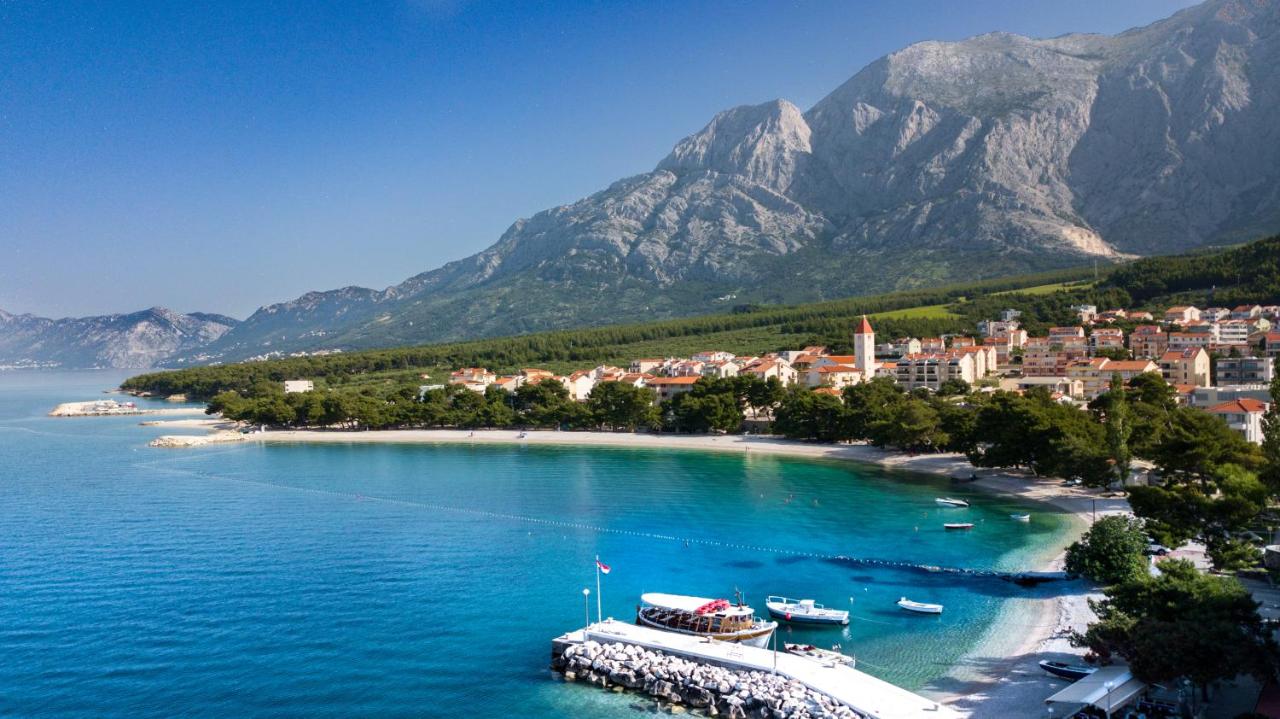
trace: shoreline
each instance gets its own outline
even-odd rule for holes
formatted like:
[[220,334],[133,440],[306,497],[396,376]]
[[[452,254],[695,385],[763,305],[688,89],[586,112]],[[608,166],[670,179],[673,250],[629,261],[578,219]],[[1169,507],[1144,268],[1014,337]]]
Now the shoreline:
[[[692,435],[534,430],[391,430],[369,431],[291,430],[241,434],[227,430],[227,425],[208,421],[211,434],[159,437],[154,446],[189,447],[213,443],[242,441],[266,444],[434,444],[550,446],[699,451],[860,462],[888,469],[951,477],[979,477],[964,487],[1051,509],[1065,515],[1070,525],[1048,548],[1032,557],[1033,570],[1061,570],[1066,546],[1087,530],[1092,518],[1130,511],[1126,499],[1100,496],[1096,491],[1064,486],[1058,481],[1002,470],[975,468],[960,454],[906,454],[861,444],[821,444],[754,435]],[[1030,605],[1006,606],[977,645],[962,658],[955,669],[937,680],[954,684],[947,688],[925,689],[931,697],[973,719],[1019,715],[1063,686],[1039,670],[1038,660],[1080,658],[1064,637],[1070,630],[1083,628],[1093,614],[1088,606],[1089,590],[1081,584],[1079,590],[1054,597],[1032,597]],[[1016,633],[1007,631],[1012,624],[1021,630]]]

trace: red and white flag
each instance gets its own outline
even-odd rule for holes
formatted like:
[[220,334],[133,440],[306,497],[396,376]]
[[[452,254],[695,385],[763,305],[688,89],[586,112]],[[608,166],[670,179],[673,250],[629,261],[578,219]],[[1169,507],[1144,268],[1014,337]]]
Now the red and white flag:
[[602,563],[598,558],[595,560],[598,570],[604,574],[610,573],[611,569],[609,565]]

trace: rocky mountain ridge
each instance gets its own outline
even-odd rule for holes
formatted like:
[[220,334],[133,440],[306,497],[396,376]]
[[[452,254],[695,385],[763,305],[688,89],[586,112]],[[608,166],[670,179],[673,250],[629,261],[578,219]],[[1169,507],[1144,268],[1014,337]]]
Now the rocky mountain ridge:
[[1076,34],[1043,40],[996,32],[957,42],[920,42],[874,61],[805,112],[783,99],[726,110],[677,145],[652,171],[623,179],[589,197],[518,220],[490,248],[381,291],[350,287],[265,307],[197,355],[176,358],[179,363],[304,350],[385,346],[720,311],[749,302],[798,302],[1183,250],[1205,243],[1251,239],[1280,229],[1280,77],[1272,71],[1280,57],[1280,0],[1211,0],[1153,24],[1114,36]]
[[238,323],[235,319],[211,313],[182,314],[164,308],[154,307],[140,312],[91,317],[52,319],[27,314],[16,315],[0,310],[0,366],[55,368],[150,368],[178,353],[195,352],[215,341]]

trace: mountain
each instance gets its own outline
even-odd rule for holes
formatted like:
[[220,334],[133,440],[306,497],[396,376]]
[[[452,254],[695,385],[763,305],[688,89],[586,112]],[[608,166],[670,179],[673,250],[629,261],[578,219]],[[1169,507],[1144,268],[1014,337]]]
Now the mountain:
[[181,314],[159,307],[134,313],[80,318],[48,319],[27,314],[15,315],[0,310],[0,366],[84,368],[149,368],[176,354],[196,351],[216,340],[237,324],[237,320],[220,315],[204,313]]
[[515,222],[492,247],[381,291],[349,287],[263,308],[206,349],[206,356],[227,359],[290,351],[384,346],[710,312],[748,303],[805,301],[1178,251],[1203,244],[1244,240],[1280,229],[1280,77],[1280,0],[1211,0],[1151,25],[1114,36],[1076,34],[1043,40],[996,32],[957,42],[920,42],[872,63],[805,112],[784,100],[727,110],[677,145],[651,172],[624,179],[589,197]]

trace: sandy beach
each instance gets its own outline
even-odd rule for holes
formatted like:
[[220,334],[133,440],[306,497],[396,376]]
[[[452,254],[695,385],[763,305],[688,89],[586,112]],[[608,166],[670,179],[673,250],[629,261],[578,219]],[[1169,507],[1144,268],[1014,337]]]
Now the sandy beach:
[[[1060,481],[1001,471],[973,468],[962,454],[913,455],[864,445],[830,445],[748,435],[699,436],[631,433],[495,430],[396,430],[361,432],[300,430],[259,432],[241,435],[214,419],[165,423],[175,426],[212,428],[210,435],[179,435],[158,438],[153,445],[175,447],[238,441],[272,443],[513,444],[532,446],[591,446],[642,449],[708,451],[853,461],[876,464],[891,469],[967,478],[976,474],[979,479],[964,486],[1029,502],[1047,504],[1074,517],[1075,523],[1065,539],[1070,542],[1086,529],[1094,517],[1130,512],[1125,498],[1104,497],[1097,491],[1063,486]],[[1039,715],[1045,699],[1066,684],[1043,673],[1036,664],[1043,659],[1078,660],[1082,651],[1070,646],[1067,637],[1072,630],[1082,630],[1093,617],[1087,601],[1092,595],[1089,586],[1075,582],[1061,585],[1064,593],[1052,598],[1030,600],[997,621],[989,636],[948,676],[925,688],[926,693],[972,719]],[[1064,546],[1054,546],[1045,554],[1036,569],[1054,570],[1062,568]]]

